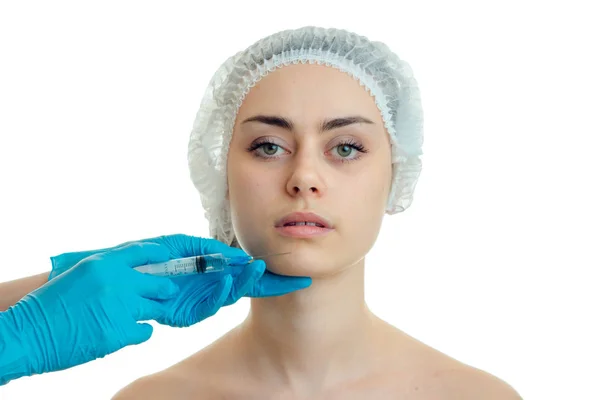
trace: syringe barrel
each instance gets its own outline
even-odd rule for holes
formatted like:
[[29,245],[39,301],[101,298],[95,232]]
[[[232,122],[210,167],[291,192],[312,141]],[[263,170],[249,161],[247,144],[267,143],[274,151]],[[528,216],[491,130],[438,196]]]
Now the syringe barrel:
[[207,273],[223,271],[227,265],[227,259],[223,255],[219,253],[214,253],[216,254],[211,254],[199,256],[194,257],[195,261],[196,269],[198,273]]
[[209,273],[223,271],[227,265],[227,259],[219,253],[189,257],[170,260],[165,262],[145,265],[133,268],[140,272],[160,276],[176,276],[203,273]]

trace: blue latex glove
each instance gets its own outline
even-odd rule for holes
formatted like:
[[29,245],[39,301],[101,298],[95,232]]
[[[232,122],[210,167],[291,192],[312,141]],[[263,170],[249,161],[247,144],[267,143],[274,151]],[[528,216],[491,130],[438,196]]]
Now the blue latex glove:
[[[168,311],[166,315],[156,319],[159,323],[176,327],[183,327],[192,325],[210,316],[205,309],[206,293],[211,293],[222,280],[225,274],[230,274],[233,278],[232,287],[222,305],[226,306],[234,303],[242,297],[261,297],[278,296],[308,287],[313,281],[308,277],[297,277],[277,275],[265,270],[265,263],[261,260],[257,260],[242,267],[234,267],[223,272],[181,276],[169,278],[180,287],[179,295],[171,299],[163,301]],[[217,240],[179,234],[140,240],[136,242],[143,243],[156,243],[166,246],[170,251],[170,259],[217,253],[223,253],[225,257],[248,256],[243,250],[231,247]],[[49,277],[50,280],[72,267],[80,260],[96,253],[125,246],[134,242],[128,242],[109,249],[104,249],[62,254],[51,258],[52,264],[52,271]]]
[[[153,276],[135,271],[133,267],[150,263],[164,262],[170,259],[170,251],[167,246],[153,243],[137,243],[107,252],[101,252],[83,259],[72,268],[26,296],[5,312],[0,313],[0,385],[18,377],[64,369],[103,357],[128,345],[139,344],[149,339],[153,331],[152,326],[138,321],[163,319],[171,312],[166,304],[178,294],[179,288],[169,278]],[[206,315],[216,312],[228,296],[233,282],[231,276],[226,276],[203,294]]]

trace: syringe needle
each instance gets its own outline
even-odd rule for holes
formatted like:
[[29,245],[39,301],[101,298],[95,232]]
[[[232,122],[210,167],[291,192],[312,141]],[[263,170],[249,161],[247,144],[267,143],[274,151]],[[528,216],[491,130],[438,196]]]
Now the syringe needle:
[[285,252],[281,253],[277,253],[262,255],[263,256],[252,257],[251,262],[259,259],[262,260],[269,257],[280,255],[290,254],[292,252]]

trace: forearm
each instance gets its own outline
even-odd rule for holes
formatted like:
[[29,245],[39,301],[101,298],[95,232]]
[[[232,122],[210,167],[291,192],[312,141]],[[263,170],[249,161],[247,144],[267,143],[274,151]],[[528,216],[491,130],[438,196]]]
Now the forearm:
[[40,274],[7,282],[0,283],[0,312],[5,311],[11,306],[15,304],[27,294],[45,284],[48,280],[49,272]]

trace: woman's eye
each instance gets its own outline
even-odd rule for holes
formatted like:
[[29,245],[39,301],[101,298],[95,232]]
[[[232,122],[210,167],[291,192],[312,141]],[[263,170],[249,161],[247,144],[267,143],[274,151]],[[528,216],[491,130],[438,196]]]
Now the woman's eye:
[[272,156],[270,155],[275,155],[279,146],[275,144],[271,143],[266,143],[260,146],[262,147],[262,148],[265,153],[266,154]]
[[[328,153],[333,152],[332,156],[338,161],[343,162],[347,162],[357,160],[361,157],[361,153],[367,153],[367,150],[358,142],[350,141],[352,142],[347,142],[341,143],[333,147]],[[257,157],[265,159],[277,159],[287,151],[281,146],[269,141],[254,143],[246,150],[252,153]]]
[[246,150],[253,154],[257,157],[262,158],[277,158],[282,153],[277,153],[281,150],[285,150],[280,146],[270,141],[264,141],[262,142],[254,143]]
[[337,148],[337,152],[340,156],[345,158],[351,155],[354,148],[351,146],[347,144],[343,144],[336,146]]

